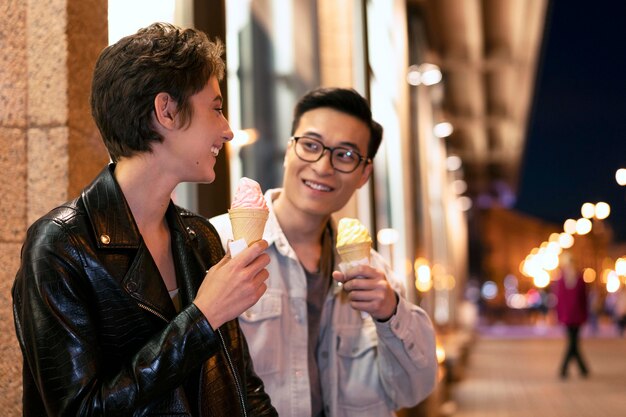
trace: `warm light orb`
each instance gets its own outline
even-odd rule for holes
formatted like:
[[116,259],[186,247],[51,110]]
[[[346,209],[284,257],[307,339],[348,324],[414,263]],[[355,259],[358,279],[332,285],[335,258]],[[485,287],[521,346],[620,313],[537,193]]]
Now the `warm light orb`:
[[626,170],[625,168],[621,168],[617,170],[615,176],[617,183],[621,186],[622,186],[626,185]]
[[550,271],[555,269],[558,267],[559,263],[559,259],[557,254],[553,253],[547,253],[543,255],[542,260],[542,266],[546,271]]
[[426,63],[419,65],[411,65],[408,69],[406,79],[410,85],[417,86],[421,84],[428,86],[433,85],[439,83],[442,79],[442,74],[440,69],[437,65]]
[[442,122],[438,123],[434,126],[433,131],[434,135],[439,138],[444,138],[450,136],[453,132],[453,127],[451,123],[447,122]]
[[257,141],[258,137],[258,133],[256,129],[244,129],[242,130],[238,130],[234,132],[233,139],[227,143],[229,147],[236,148],[240,148],[251,144]]
[[615,265],[615,270],[618,275],[622,276],[626,276],[626,258],[621,257],[616,260]]
[[547,271],[543,270],[542,270],[533,277],[533,284],[538,288],[545,288],[550,282],[550,276]]
[[540,273],[541,269],[541,257],[537,255],[531,255],[533,254],[527,256],[523,264],[522,269],[522,273],[528,277],[532,277]]
[[595,205],[592,203],[587,202],[582,205],[581,210],[581,215],[585,218],[589,219],[594,217],[595,211]]
[[466,181],[460,179],[456,179],[458,180],[453,181],[451,185],[453,189],[456,194],[462,194],[467,190],[468,186]]
[[419,70],[421,74],[421,83],[427,86],[433,85],[439,83],[442,79],[442,74],[440,69],[437,65],[428,63],[424,63],[419,66]]
[[563,232],[559,236],[558,242],[561,247],[561,248],[566,249],[570,248],[573,246],[574,242],[574,238],[571,234]]
[[422,283],[426,283],[431,281],[431,271],[429,266],[427,265],[420,265],[416,270],[416,279],[417,281]]
[[563,227],[565,232],[571,235],[575,234],[576,232],[576,227],[577,223],[576,220],[572,219],[567,219],[564,223]]
[[432,287],[433,286],[433,282],[431,281],[424,282],[417,280],[415,282],[416,289],[420,292],[424,293],[429,291]]
[[460,196],[456,201],[458,208],[462,211],[467,211],[471,209],[473,204],[471,198],[467,196]]
[[546,247],[546,252],[549,253],[553,254],[558,255],[561,253],[562,253],[562,249],[558,242],[549,242]]
[[548,240],[550,242],[558,242],[560,235],[559,233],[551,233]]
[[594,269],[590,268],[585,268],[583,271],[583,280],[587,283],[589,284],[594,282],[596,278],[596,273]]
[[606,219],[610,214],[611,209],[609,204],[604,202],[598,202],[595,206],[595,217],[598,219],[603,220],[601,219]]
[[399,237],[399,233],[397,230],[390,228],[383,228],[378,231],[377,235],[377,239],[380,244],[387,245],[391,245],[397,243]]
[[406,80],[407,78],[407,82],[411,85],[416,86],[421,84],[421,74],[417,65],[411,65],[408,70]]
[[584,235],[590,232],[592,228],[592,224],[590,220],[586,218],[581,218],[576,221],[576,233],[579,235]]
[[607,278],[606,288],[608,293],[614,293],[619,289],[620,285],[620,281],[619,277],[615,271],[609,271]]
[[461,168],[462,162],[461,158],[459,156],[455,155],[451,155],[446,158],[446,168],[450,171],[455,171]]
[[436,357],[437,361],[439,364],[443,364],[445,361],[446,356],[444,347],[438,342],[436,344]]

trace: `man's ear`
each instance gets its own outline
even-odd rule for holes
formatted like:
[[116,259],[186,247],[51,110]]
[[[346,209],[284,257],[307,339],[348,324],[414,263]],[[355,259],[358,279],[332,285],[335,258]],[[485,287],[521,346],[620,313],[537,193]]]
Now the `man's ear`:
[[361,188],[362,186],[366,184],[370,177],[373,170],[373,162],[371,162],[366,165],[361,174],[357,188]]
[[288,154],[289,150],[293,145],[293,141],[289,141],[286,148],[283,158],[283,168],[286,168],[287,164]]
[[168,129],[172,129],[176,127],[177,104],[169,94],[164,92],[162,92],[157,94],[154,100],[155,116],[157,123]]

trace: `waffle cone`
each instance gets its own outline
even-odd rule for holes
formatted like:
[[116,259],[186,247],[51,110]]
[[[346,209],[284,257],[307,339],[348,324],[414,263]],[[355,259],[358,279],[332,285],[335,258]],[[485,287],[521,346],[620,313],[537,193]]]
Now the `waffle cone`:
[[371,244],[370,242],[361,242],[359,243],[350,244],[337,247],[337,252],[340,257],[342,262],[348,263],[358,261],[363,259],[367,259],[369,263]]
[[253,243],[261,239],[263,235],[265,224],[269,214],[268,210],[262,209],[254,209],[239,208],[228,210],[232,228],[234,240],[242,239],[243,238],[249,246]]

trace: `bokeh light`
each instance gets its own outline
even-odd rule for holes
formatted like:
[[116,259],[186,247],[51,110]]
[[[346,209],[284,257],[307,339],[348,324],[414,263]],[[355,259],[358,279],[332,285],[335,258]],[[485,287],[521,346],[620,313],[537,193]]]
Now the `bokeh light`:
[[462,162],[461,158],[455,155],[451,155],[446,158],[446,166],[449,172],[450,171],[455,171],[461,168]]
[[595,211],[595,205],[591,203],[587,202],[581,206],[581,215],[585,218],[589,219],[594,217]]
[[576,220],[572,219],[567,219],[564,223],[563,227],[565,232],[571,235],[575,234],[576,232],[576,224],[577,224]]
[[607,275],[607,281],[606,286],[607,292],[612,293],[614,293],[619,289],[620,285],[620,281],[619,277],[616,272],[611,270]]
[[583,280],[587,283],[589,284],[594,282],[596,278],[596,272],[594,269],[590,268],[585,268],[583,271]]
[[622,186],[626,185],[626,170],[625,168],[621,168],[617,170],[615,176],[617,183],[621,186]]
[[534,277],[533,275],[533,284],[538,288],[543,288],[547,287],[550,282],[550,276],[548,272],[544,270],[540,270]]
[[456,194],[462,194],[467,190],[468,186],[466,181],[460,179],[453,181],[451,185],[453,189]]
[[488,300],[494,299],[497,296],[498,292],[498,288],[496,283],[492,281],[486,281],[482,286],[481,293],[482,297]]
[[558,242],[561,247],[561,248],[566,249],[570,248],[573,246],[574,242],[574,238],[571,234],[564,232],[559,235],[559,237]]
[[454,129],[451,123],[447,122],[442,122],[438,123],[434,126],[433,131],[434,135],[439,138],[445,138],[449,136],[453,133]]
[[626,276],[626,258],[621,257],[616,260],[615,265],[615,270],[618,275],[622,276]]
[[602,220],[607,218],[610,214],[610,206],[608,203],[604,202],[598,202],[595,206],[595,217],[598,219]]
[[592,227],[592,224],[590,220],[586,218],[581,218],[576,221],[576,233],[579,235],[583,235],[587,234],[591,231]]

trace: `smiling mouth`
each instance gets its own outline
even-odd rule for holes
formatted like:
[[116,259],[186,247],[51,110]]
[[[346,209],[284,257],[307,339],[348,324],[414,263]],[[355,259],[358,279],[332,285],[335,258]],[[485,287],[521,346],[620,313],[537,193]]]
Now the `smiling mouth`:
[[316,191],[329,192],[333,191],[333,188],[330,187],[325,185],[308,180],[304,180],[303,183],[308,187]]
[[214,157],[217,157],[219,154],[220,148],[216,146],[212,146],[210,150]]

